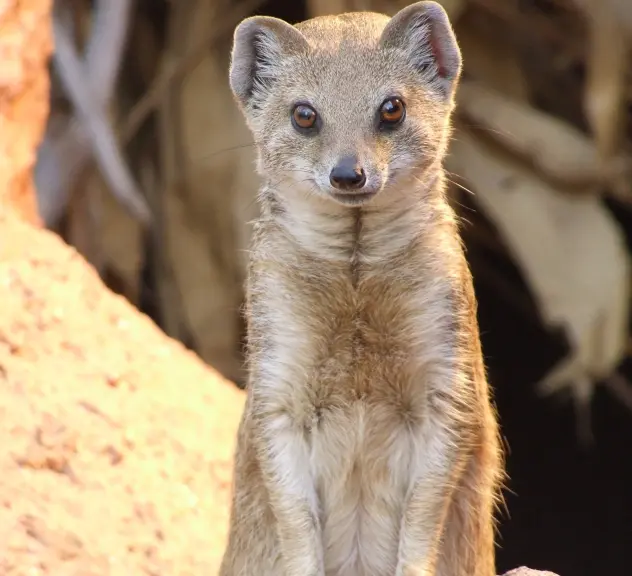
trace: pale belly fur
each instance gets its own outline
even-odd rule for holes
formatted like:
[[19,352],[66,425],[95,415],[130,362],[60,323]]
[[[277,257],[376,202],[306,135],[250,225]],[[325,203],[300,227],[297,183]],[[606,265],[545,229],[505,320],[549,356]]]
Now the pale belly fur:
[[420,453],[414,427],[404,421],[396,411],[376,399],[356,399],[343,407],[331,408],[322,414],[320,425],[311,431],[311,460],[314,464],[312,471],[319,499],[326,576],[384,576],[394,574],[397,560],[400,525],[414,464],[414,455]]

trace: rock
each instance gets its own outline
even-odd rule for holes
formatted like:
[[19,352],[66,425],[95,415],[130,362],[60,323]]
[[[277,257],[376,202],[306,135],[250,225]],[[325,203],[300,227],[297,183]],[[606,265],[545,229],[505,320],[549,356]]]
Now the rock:
[[88,264],[54,234],[32,225],[39,223],[31,172],[48,113],[48,59],[52,46],[50,19],[51,0],[0,1],[0,446],[0,574],[75,576],[129,576],[133,574],[216,574],[224,547],[228,520],[234,440],[243,404],[242,393],[161,331],[122,298],[111,293]]
[[0,209],[10,206],[32,223],[39,223],[31,171],[35,163],[36,149],[43,135],[48,112],[49,80],[47,70],[48,60],[52,50],[52,31],[50,19],[51,0],[23,0],[19,1],[0,1]]
[[111,293],[81,256],[52,233],[35,228],[8,211],[0,213],[0,446],[0,573],[128,576],[132,574],[216,574],[225,543],[230,501],[232,458],[236,430],[243,405],[243,393],[170,338],[122,298]]
[[551,572],[545,571],[541,571],[533,570],[525,567],[521,567],[512,570],[504,574],[504,576],[558,576]]

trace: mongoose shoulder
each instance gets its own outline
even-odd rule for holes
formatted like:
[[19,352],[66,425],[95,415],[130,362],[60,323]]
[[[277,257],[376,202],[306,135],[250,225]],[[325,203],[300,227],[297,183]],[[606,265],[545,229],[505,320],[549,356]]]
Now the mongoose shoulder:
[[230,532],[220,576],[490,576],[494,574],[494,508],[503,466],[498,431],[483,364],[471,276],[463,252],[455,216],[446,199],[442,164],[450,136],[450,118],[461,67],[460,51],[444,9],[436,2],[417,2],[390,18],[370,12],[315,18],[294,26],[275,18],[255,17],[244,20],[235,31],[229,82],[257,145],[261,214],[254,231],[247,288],[248,358],[248,398],[239,433]]

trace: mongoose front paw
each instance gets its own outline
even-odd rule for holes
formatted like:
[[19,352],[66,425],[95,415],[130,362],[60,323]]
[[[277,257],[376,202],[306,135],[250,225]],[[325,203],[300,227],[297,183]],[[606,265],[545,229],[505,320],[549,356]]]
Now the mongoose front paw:
[[408,566],[398,565],[397,570],[396,568],[395,576],[431,576],[431,571],[420,568]]

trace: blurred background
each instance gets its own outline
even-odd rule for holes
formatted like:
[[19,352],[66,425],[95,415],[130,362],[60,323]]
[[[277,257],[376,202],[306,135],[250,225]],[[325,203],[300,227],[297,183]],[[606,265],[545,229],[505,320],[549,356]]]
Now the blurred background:
[[[631,102],[632,2],[625,0],[443,0],[464,53],[464,72],[455,119],[455,131],[446,167],[451,181],[450,197],[462,221],[462,232],[475,281],[484,351],[508,452],[509,483],[499,526],[498,572],[520,565],[555,571],[562,576],[622,576],[632,574],[632,398],[629,323],[632,222]],[[236,384],[243,387],[244,326],[240,315],[250,224],[257,215],[254,149],[226,82],[233,27],[247,15],[266,14],[297,22],[313,16],[365,9],[392,14],[411,2],[386,0],[55,0],[50,119],[38,156],[35,176],[42,219],[91,262],[106,283]]]

